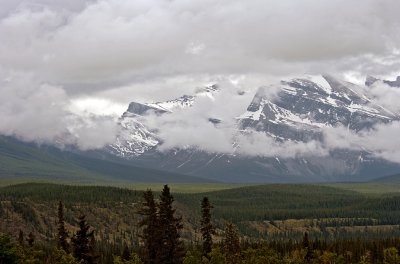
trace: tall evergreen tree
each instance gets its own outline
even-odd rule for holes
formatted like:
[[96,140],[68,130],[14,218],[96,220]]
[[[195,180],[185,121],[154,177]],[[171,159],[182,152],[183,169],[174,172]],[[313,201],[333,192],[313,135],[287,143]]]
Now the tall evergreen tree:
[[230,223],[227,223],[225,227],[225,232],[223,242],[223,246],[224,252],[227,258],[228,263],[238,263],[238,256],[240,253],[240,243],[239,232],[237,228],[234,224]]
[[89,231],[90,227],[86,222],[85,215],[81,215],[78,219],[79,230],[74,235],[71,240],[73,249],[73,254],[75,258],[79,261],[83,260],[84,262],[89,264],[94,263],[92,258],[90,255],[90,249],[89,240],[93,235],[93,231]]
[[208,258],[208,256],[212,249],[212,236],[214,233],[214,228],[211,221],[211,210],[213,207],[210,203],[208,197],[204,197],[202,200],[201,207],[202,218],[201,219],[201,230],[203,243],[202,248],[203,257],[204,256]]
[[160,242],[160,246],[157,259],[158,263],[167,264],[181,264],[185,252],[184,251],[183,243],[180,239],[180,231],[183,227],[182,222],[182,218],[175,217],[175,210],[172,206],[174,199],[170,192],[168,185],[164,185],[164,187],[160,196],[159,211],[159,218]]
[[58,248],[62,249],[67,253],[69,253],[69,246],[67,241],[68,235],[68,233],[65,227],[64,218],[64,209],[63,204],[60,200],[58,206],[58,227],[57,242]]
[[303,238],[303,247],[306,251],[306,255],[304,256],[304,260],[308,263],[310,263],[312,259],[312,251],[309,241],[308,234],[306,231]]
[[139,223],[139,226],[144,228],[143,229],[141,237],[144,242],[144,255],[143,257],[146,263],[151,264],[157,263],[157,251],[159,248],[160,241],[159,222],[157,207],[157,203],[155,202],[154,197],[152,191],[149,189],[143,193],[144,200],[138,212],[143,218]]

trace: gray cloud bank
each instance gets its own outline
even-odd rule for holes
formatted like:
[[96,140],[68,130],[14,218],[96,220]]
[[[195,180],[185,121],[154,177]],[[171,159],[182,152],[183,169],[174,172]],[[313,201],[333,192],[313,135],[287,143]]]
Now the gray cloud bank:
[[76,114],[68,110],[69,99],[63,88],[43,83],[39,83],[33,78],[28,76],[12,75],[8,75],[8,77],[0,81],[1,90],[0,103],[0,134],[8,136],[14,136],[24,141],[34,141],[38,143],[55,144],[62,147],[66,145],[77,145],[83,150],[102,147],[106,144],[111,143],[115,140],[117,129],[116,120],[110,117],[104,116],[95,116],[88,113]]
[[17,70],[34,71],[49,80],[66,83],[124,81],[137,77],[148,78],[156,76],[198,73],[219,74],[266,72],[279,74],[317,70],[321,72],[355,70],[387,74],[394,70],[393,65],[399,65],[398,55],[400,39],[398,13],[400,2],[395,0],[367,0],[362,2],[341,0],[331,1],[304,0],[300,1],[287,0],[277,1],[255,0],[251,1],[227,0],[186,1],[182,0],[166,1],[161,0],[131,1],[115,0],[88,2],[84,5],[76,6],[74,12],[68,12],[67,8],[60,8],[60,2],[70,7],[69,1],[42,1],[34,0],[43,6],[23,4],[7,13],[0,21],[0,35],[5,36],[0,43],[0,58],[3,66]]
[[[131,1],[119,0],[97,1],[59,0],[3,0],[0,7],[0,134],[13,135],[25,140],[51,143],[63,141],[67,144],[75,144],[84,149],[101,147],[114,139],[117,129],[113,123],[115,116],[71,111],[71,104],[82,97],[100,98],[119,105],[135,100],[160,100],[172,98],[211,81],[231,80],[241,83],[243,89],[254,89],[280,76],[327,72],[354,78],[369,74],[380,76],[397,74],[400,64],[400,21],[398,14],[400,4],[399,0],[331,1],[307,0],[285,0],[277,1],[253,0],[249,1],[225,0],[186,1],[147,0]],[[187,113],[177,113],[177,120],[188,123],[187,129],[199,129],[201,124],[208,128],[213,134],[203,134],[214,141],[207,143],[217,149],[229,150],[232,143],[223,139],[227,134],[205,122],[191,120]],[[244,109],[250,97],[240,98],[233,96],[231,101],[218,108],[205,101],[190,111],[199,111],[207,107],[222,118],[229,119]],[[191,130],[174,132],[181,134],[182,143],[203,147],[207,145],[200,135],[189,138]],[[390,90],[383,97],[378,90],[376,97],[381,98],[383,104],[390,104],[390,94],[398,92]],[[304,146],[296,145],[291,148],[296,153],[308,151],[313,146],[309,144]],[[250,143],[258,140],[247,137],[235,140]],[[263,150],[253,149],[245,151],[256,155]],[[163,125],[174,124],[173,120],[163,120]],[[171,138],[164,144],[176,145]],[[166,140],[170,135],[162,135]]]

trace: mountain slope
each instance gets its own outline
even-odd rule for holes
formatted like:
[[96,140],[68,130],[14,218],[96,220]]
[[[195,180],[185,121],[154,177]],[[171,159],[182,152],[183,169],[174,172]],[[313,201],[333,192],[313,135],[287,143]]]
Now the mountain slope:
[[394,175],[386,176],[371,180],[370,182],[375,183],[393,184],[400,184],[400,174],[396,174]]
[[38,179],[96,183],[97,182],[114,182],[118,181],[127,182],[203,182],[204,180],[197,178],[170,172],[166,172],[148,168],[141,168],[130,165],[92,158],[76,154],[69,151],[64,151],[48,146],[38,146],[21,142],[15,139],[7,137],[0,137],[0,179],[20,178],[27,179]]

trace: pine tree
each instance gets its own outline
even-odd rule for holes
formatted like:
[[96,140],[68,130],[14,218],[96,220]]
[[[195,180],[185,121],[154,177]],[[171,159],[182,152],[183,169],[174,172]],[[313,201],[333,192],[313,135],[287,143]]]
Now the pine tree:
[[138,212],[143,218],[139,223],[139,226],[144,228],[143,229],[141,237],[144,242],[144,258],[146,263],[153,264],[157,263],[157,251],[159,248],[160,241],[159,226],[159,221],[157,209],[157,204],[154,199],[153,192],[149,189],[143,193],[144,200],[141,207]]
[[212,236],[214,233],[214,228],[211,222],[211,210],[213,207],[210,203],[208,197],[205,197],[202,199],[201,208],[202,217],[201,222],[201,230],[203,242],[202,252],[204,256],[208,258],[208,256],[212,249]]
[[159,213],[159,223],[160,237],[161,241],[157,259],[158,263],[167,264],[181,264],[184,254],[184,249],[182,241],[180,240],[180,236],[179,231],[183,228],[182,221],[181,217],[178,218],[174,216],[176,210],[172,206],[174,199],[170,192],[168,185],[164,185],[164,187],[160,196]]
[[227,223],[225,227],[225,232],[224,236],[223,245],[224,252],[227,258],[228,263],[238,263],[238,256],[240,253],[240,242],[239,233],[237,228],[234,224],[230,223]]
[[85,215],[81,215],[78,219],[79,230],[74,235],[71,240],[73,248],[73,254],[75,258],[79,261],[83,260],[84,262],[89,264],[93,263],[92,257],[90,255],[90,249],[89,240],[93,235],[93,231],[89,231],[90,227],[86,222]]
[[67,253],[69,253],[69,246],[67,241],[68,235],[68,233],[65,227],[64,218],[64,214],[63,205],[61,201],[59,201],[58,210],[58,227],[57,242],[58,248],[62,249]]
[[306,251],[306,255],[304,256],[304,260],[308,263],[310,263],[312,259],[312,252],[308,237],[308,233],[306,231],[303,238],[303,247]]

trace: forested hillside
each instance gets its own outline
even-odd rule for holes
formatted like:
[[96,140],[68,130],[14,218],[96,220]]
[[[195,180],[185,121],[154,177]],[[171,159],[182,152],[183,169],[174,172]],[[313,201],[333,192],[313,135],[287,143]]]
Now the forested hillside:
[[[200,201],[207,195],[212,205],[212,221],[215,231],[213,238],[215,243],[223,243],[227,223],[233,223],[238,229],[242,243],[250,247],[260,243],[265,243],[279,252],[279,247],[299,248],[306,232],[311,241],[320,241],[325,246],[342,241],[349,243],[354,240],[379,243],[386,243],[385,247],[396,243],[393,239],[400,236],[400,195],[396,194],[369,195],[330,187],[314,185],[267,185],[263,186],[244,187],[206,193],[173,193],[175,200],[174,205],[177,209],[176,216],[182,216],[183,229],[179,232],[187,249],[201,244],[201,220]],[[63,202],[64,208],[65,227],[70,235],[78,230],[77,218],[83,214],[94,233],[97,249],[100,253],[99,263],[112,263],[114,255],[120,254],[127,246],[130,251],[135,250],[140,255],[142,229],[139,224],[143,218],[138,212],[142,209],[143,191],[111,187],[93,186],[79,186],[32,183],[4,187],[0,188],[0,213],[1,217],[0,232],[10,234],[16,242],[20,233],[34,235],[36,244],[49,249],[56,239],[59,200]],[[156,203],[160,193],[154,192]],[[282,243],[281,247],[275,243]]]

